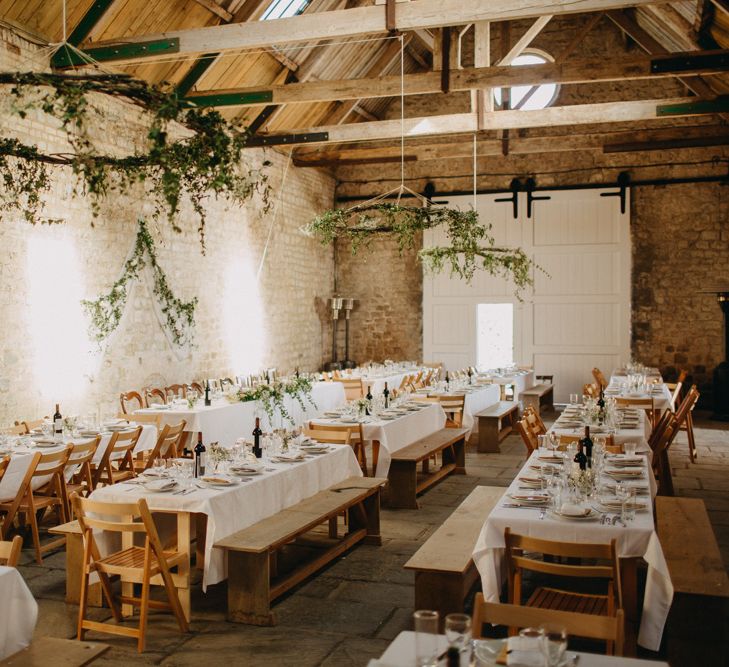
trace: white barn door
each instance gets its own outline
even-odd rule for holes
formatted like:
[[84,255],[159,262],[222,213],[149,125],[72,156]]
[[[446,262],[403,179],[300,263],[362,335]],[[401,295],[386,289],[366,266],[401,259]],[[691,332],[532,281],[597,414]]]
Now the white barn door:
[[[437,276],[425,275],[423,297],[423,340],[424,360],[443,362],[447,368],[459,368],[477,362],[477,313],[479,304],[513,303],[514,357],[515,363],[533,365],[537,373],[555,375],[555,401],[564,402],[572,392],[581,392],[582,385],[590,379],[592,366],[598,366],[606,373],[630,358],[630,245],[629,214],[620,214],[618,197],[601,197],[602,190],[538,192],[550,199],[534,202],[532,219],[526,217],[526,197],[520,194],[519,217],[514,220],[510,203],[494,201],[504,196],[480,195],[476,198],[480,221],[492,224],[491,232],[498,245],[521,246],[549,275],[536,271],[534,287],[524,291],[521,302],[516,299],[512,282],[478,272],[470,285],[445,273]],[[426,231],[424,245],[429,246],[445,243],[443,230]],[[473,204],[472,196],[449,198],[449,206],[465,209]]]

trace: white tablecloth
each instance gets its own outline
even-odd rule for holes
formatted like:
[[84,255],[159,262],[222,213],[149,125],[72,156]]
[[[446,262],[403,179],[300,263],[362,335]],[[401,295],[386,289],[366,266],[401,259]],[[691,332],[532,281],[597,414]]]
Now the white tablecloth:
[[622,386],[627,380],[626,376],[611,376],[609,384],[605,392],[606,397],[623,397],[633,399],[642,399],[653,398],[654,409],[662,411],[670,408],[671,402],[671,393],[665,383],[660,383],[655,385],[655,389],[651,394],[629,395],[625,394],[622,390]]
[[[160,415],[162,424],[178,424],[183,418],[186,422],[185,431],[194,433],[201,432],[206,443],[217,441],[224,446],[231,447],[238,438],[250,436],[253,430],[256,417],[260,417],[262,430],[268,431],[275,427],[289,427],[290,423],[282,418],[279,414],[274,415],[274,425],[270,424],[268,417],[261,403],[257,401],[231,403],[225,398],[214,400],[211,406],[203,406],[201,399],[194,408],[189,408],[186,404],[170,406],[166,408],[146,408],[135,412],[140,413]],[[345,395],[342,383],[321,382],[313,384],[312,393],[313,405],[303,398],[305,409],[292,397],[286,396],[284,402],[285,408],[297,425],[302,425],[305,421],[315,418],[323,412],[340,406],[345,403]]]
[[[376,439],[380,444],[380,449],[378,463],[374,476],[386,478],[389,470],[392,453],[425,437],[445,427],[446,416],[440,404],[433,403],[419,410],[390,421],[372,421],[363,424],[363,435],[366,441],[370,442]],[[316,419],[316,423],[331,424],[342,423],[334,419]]]
[[[636,443],[636,452],[643,453],[647,453],[651,452],[648,442],[651,431],[651,426],[644,410],[638,410],[638,426],[635,428],[621,428],[614,434],[613,439],[615,444],[623,444],[627,442],[632,442]],[[554,432],[558,435],[570,435],[572,436],[584,434],[584,426],[575,427],[571,426],[562,426],[563,419],[561,416],[549,429],[550,433]],[[604,435],[600,430],[591,429],[591,436],[594,442],[595,436]]]
[[[312,457],[298,463],[267,463],[265,467],[273,470],[256,477],[251,477],[228,489],[200,489],[185,495],[174,495],[167,493],[148,493],[140,485],[120,484],[98,489],[91,494],[91,499],[108,502],[128,502],[144,496],[151,510],[171,512],[179,511],[206,514],[207,524],[203,589],[227,578],[225,551],[213,547],[214,543],[327,488],[350,477],[363,476],[351,447],[334,446],[329,453]],[[110,548],[109,544],[100,539],[100,548]]]
[[[649,512],[637,512],[635,520],[629,523],[628,527],[603,525],[596,521],[582,521],[562,520],[548,516],[542,520],[538,519],[539,509],[505,508],[501,501],[488,517],[480,534],[473,553],[473,559],[481,576],[484,595],[487,601],[498,602],[503,577],[502,566],[504,546],[504,530],[507,526],[515,533],[548,539],[582,543],[606,543],[615,537],[619,557],[643,557],[648,564],[647,581],[638,644],[656,652],[659,648],[663,629],[673,597],[673,587],[658,537],[655,531],[652,509],[649,502]],[[534,452],[506,492],[517,492],[520,483],[518,477],[528,473],[535,474],[528,466],[538,462],[538,452]],[[651,495],[655,495],[655,481],[646,459],[645,464],[645,475],[650,481]],[[647,484],[644,478],[639,484]]]
[[28,646],[32,639],[38,615],[38,606],[20,573],[15,568],[0,566],[0,661]]
[[[468,438],[474,430],[478,431],[478,424],[475,415],[500,401],[500,390],[497,384],[488,384],[467,390],[464,408],[462,427],[468,429]],[[457,395],[462,394],[461,390],[454,392],[450,395]],[[431,395],[436,396],[439,394],[432,394]]]
[[514,389],[514,401],[518,401],[521,393],[526,389],[533,387],[535,384],[535,375],[534,371],[519,371],[501,374],[496,371],[487,371],[479,374],[479,379],[483,381],[489,381],[497,385],[513,385]]
[[[81,444],[89,442],[90,438],[77,437],[75,438],[65,438],[63,444],[56,447],[44,448],[30,447],[17,447],[12,450],[10,463],[0,484],[0,501],[5,501],[15,497],[35,453],[39,452],[50,453],[62,450],[68,443]],[[158,434],[156,426],[149,424],[142,424],[142,432],[133,453],[138,453],[152,450],[156,443]],[[112,435],[109,431],[103,434],[93,460],[96,465],[100,462],[109,444]],[[36,489],[44,485],[48,481],[46,477],[34,478],[32,486]],[[68,468],[66,477],[71,478],[74,471]]]
[[[385,651],[379,660],[372,660],[368,663],[368,667],[411,667],[415,664],[416,650],[416,633],[411,631],[404,631],[400,633]],[[668,663],[660,661],[651,661],[631,658],[567,651],[579,656],[577,664],[581,667],[668,667]],[[439,635],[437,639],[438,655],[447,649],[447,641],[445,635]],[[498,654],[504,640],[489,640],[488,645],[492,648],[494,656]],[[476,661],[477,667],[496,667],[496,661]]]

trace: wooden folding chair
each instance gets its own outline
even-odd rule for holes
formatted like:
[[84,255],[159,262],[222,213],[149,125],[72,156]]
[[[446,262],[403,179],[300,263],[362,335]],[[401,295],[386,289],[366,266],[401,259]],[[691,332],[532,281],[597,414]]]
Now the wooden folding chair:
[[[622,609],[622,596],[619,564],[615,539],[606,544],[577,543],[549,540],[516,534],[505,528],[505,565],[509,593],[508,598],[510,604],[595,615],[615,617],[617,610]],[[537,586],[525,602],[522,601],[522,584],[525,571],[561,578],[560,583],[566,579],[585,580],[603,580],[607,592],[603,594],[581,592],[549,586]],[[585,563],[576,564],[575,559],[588,559]],[[571,559],[567,565],[558,559]],[[608,652],[612,652],[612,647],[608,645]]]
[[[74,494],[72,502],[82,533],[84,546],[83,563],[77,638],[84,641],[86,631],[90,630],[136,638],[139,653],[144,652],[149,608],[173,611],[182,632],[188,632],[189,628],[177,592],[171,568],[186,566],[188,554],[163,549],[153,520],[145,500],[141,499],[136,503],[107,503],[84,499]],[[89,582],[89,577],[92,572],[98,575],[104,595],[108,603],[115,621],[119,623],[123,620],[119,603],[138,606],[140,610],[139,624],[137,628],[93,621],[86,618]],[[94,530],[121,533],[122,550],[102,557],[94,537]],[[122,594],[117,601],[112,593],[110,576],[121,575],[123,582],[142,584],[141,598]],[[167,603],[150,599],[150,585],[163,585],[168,599]],[[134,535],[144,536],[144,547],[134,545]]]
[[[72,448],[70,445],[59,451],[48,453],[37,453],[32,459],[14,500],[0,503],[0,511],[6,513],[2,534],[5,537],[16,515],[22,523],[26,521],[30,524],[37,562],[42,564],[42,554],[65,544],[65,537],[59,538],[41,546],[40,542],[39,523],[47,509],[54,509],[57,515],[57,526],[68,522],[66,488],[63,473]],[[40,488],[33,490],[33,479]]]
[[[565,434],[563,435],[559,435],[559,443],[557,449],[561,451],[565,450],[569,444],[578,442],[582,439],[583,435],[571,435]],[[615,446],[612,433],[608,435],[593,436],[593,441],[598,437],[604,438],[606,451],[612,453],[617,453],[616,447],[620,447],[620,453],[622,453],[622,445]]]
[[144,394],[147,407],[152,407],[156,404],[167,404],[167,398],[166,393],[162,389],[156,388],[147,388]]
[[534,450],[538,448],[538,440],[533,434],[528,425],[524,417],[516,422],[517,429],[524,443],[527,450],[527,458],[532,454]]
[[446,414],[447,419],[446,424],[446,428],[461,428],[463,419],[465,400],[465,395],[460,395],[454,396],[447,395],[438,397],[441,406]]
[[131,391],[120,394],[120,404],[122,412],[125,415],[132,413],[136,410],[146,407],[144,399],[140,393],[136,391]]
[[95,488],[92,471],[92,462],[101,440],[101,436],[97,436],[92,440],[85,443],[71,444],[71,450],[64,473],[64,478],[69,479],[68,473],[71,473],[70,480],[66,482],[66,490],[67,516],[72,517],[71,506],[69,498],[73,493],[84,496],[90,494]]
[[183,384],[171,384],[173,385],[166,386],[164,390],[167,400],[179,398],[185,398],[187,393],[187,385]]
[[0,541],[0,564],[9,567],[17,567],[21,555],[23,540],[21,536],[17,535],[13,537],[12,541]]
[[[696,462],[696,451],[693,424],[693,407],[687,414],[685,419],[678,429],[681,431],[685,431],[687,434],[690,462]],[[687,372],[683,369],[679,375],[677,382],[672,384],[667,382],[666,385],[672,391],[671,402],[671,410],[675,413],[682,399],[682,392],[683,384],[687,376]]]
[[197,392],[198,396],[203,396],[205,391],[203,384],[195,381],[194,381],[189,384],[189,388]]
[[653,397],[646,398],[616,397],[615,401],[618,408],[630,408],[644,411],[651,425],[651,431],[655,426],[656,421],[655,414],[655,407]]
[[583,390],[582,394],[590,397],[591,398],[598,398],[599,396],[600,390],[598,385],[594,383],[588,383],[583,385]]
[[162,458],[166,459],[171,458],[177,458],[180,454],[179,449],[179,445],[182,439],[186,421],[182,420],[179,424],[173,426],[166,423],[159,433],[155,446],[143,460],[135,460],[134,465],[135,469],[140,472],[148,469],[154,466],[155,460]]
[[670,383],[666,382],[665,385],[671,393],[671,399],[670,404],[672,412],[675,412],[681,400],[682,388],[687,376],[687,371],[681,370],[678,378],[675,383]]
[[5,455],[0,461],[0,482],[1,482],[8,467],[10,462],[10,456]]
[[[304,434],[313,439],[323,443],[340,444],[347,444],[352,447],[358,462],[365,476],[368,476],[367,459],[362,427],[362,424],[350,425],[339,425],[335,424],[329,425],[311,423],[303,430]],[[373,475],[377,457],[373,450]],[[347,434],[346,442],[343,439],[343,433]]]
[[116,415],[118,419],[126,420],[128,423],[137,425],[140,424],[145,424],[154,425],[159,431],[162,417],[163,415],[151,413],[142,413],[130,415],[120,413]]
[[592,374],[598,386],[598,391],[601,387],[603,390],[607,388],[608,382],[602,372],[599,368],[596,367],[592,369]]
[[343,386],[345,393],[345,397],[347,401],[357,400],[365,396],[362,379],[360,378],[342,378],[338,380]]
[[5,435],[26,435],[28,432],[24,423],[10,426],[0,429],[0,434]]
[[136,476],[133,459],[133,451],[136,446],[142,431],[142,427],[138,425],[135,429],[128,431],[114,432],[98,465],[93,471],[93,483],[95,488],[100,483],[113,484],[130,479]]
[[618,608],[614,616],[600,616],[570,611],[562,611],[540,608],[530,608],[517,605],[485,602],[483,594],[479,592],[475,596],[472,624],[472,634],[474,639],[482,638],[483,634],[483,627],[485,623],[509,627],[509,636],[515,636],[517,629],[528,627],[537,627],[543,624],[551,624],[564,627],[570,637],[574,636],[605,641],[607,648],[614,644],[614,653],[619,656],[623,655],[624,645],[624,611]]
[[532,432],[534,436],[543,435],[547,433],[547,429],[540,415],[534,407],[530,405],[525,408],[522,414],[522,418],[525,419],[529,428]]

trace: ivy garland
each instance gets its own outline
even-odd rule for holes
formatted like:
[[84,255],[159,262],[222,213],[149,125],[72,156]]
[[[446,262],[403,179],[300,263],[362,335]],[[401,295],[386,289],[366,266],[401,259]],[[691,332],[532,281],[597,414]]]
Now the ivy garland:
[[362,247],[369,247],[373,239],[381,235],[394,235],[401,253],[406,249],[414,248],[417,234],[428,229],[444,225],[450,246],[437,246],[419,249],[418,256],[427,271],[438,274],[448,265],[452,274],[470,283],[477,269],[482,269],[493,275],[501,275],[514,281],[518,297],[522,289],[533,284],[532,267],[540,269],[521,249],[496,247],[494,238],[488,233],[492,226],[479,223],[477,212],[437,207],[414,207],[391,203],[377,203],[346,209],[328,210],[310,222],[305,231],[317,237],[325,245],[342,238],[350,242],[353,256]]
[[192,341],[195,308],[197,304],[197,297],[188,302],[184,302],[175,296],[168,284],[166,275],[159,265],[153,240],[147,228],[146,222],[141,219],[137,222],[139,226],[132,255],[126,260],[122,274],[107,293],[94,300],[82,300],[81,304],[90,317],[90,336],[100,344],[119,326],[129,295],[129,286],[132,281],[140,279],[140,273],[149,262],[154,278],[153,291],[159,303],[164,319],[164,326],[168,329],[173,343],[181,347]]
[[[181,230],[176,223],[183,194],[188,196],[199,219],[198,231],[204,251],[206,220],[203,201],[210,194],[227,196],[234,202],[243,203],[256,192],[260,193],[266,211],[270,205],[266,173],[243,164],[241,155],[249,136],[230,124],[215,110],[194,108],[174,92],[167,92],[126,75],[74,75],[39,72],[0,72],[0,84],[9,85],[15,113],[24,119],[31,109],[38,109],[59,119],[74,153],[69,155],[48,154],[16,140],[0,140],[0,175],[5,184],[12,183],[13,187],[1,194],[5,207],[22,210],[28,222],[36,222],[43,205],[42,194],[49,189],[49,165],[68,165],[80,179],[83,193],[90,195],[93,216],[98,216],[101,201],[113,190],[123,194],[141,182],[147,184],[153,195],[155,219],[166,214],[176,232]],[[87,120],[91,114],[103,115],[88,96],[90,92],[123,98],[139,105],[151,113],[151,121],[146,134],[148,152],[121,157],[98,153],[89,137]],[[176,121],[193,132],[191,136],[175,141],[169,139],[170,125]],[[7,155],[18,159],[9,162]],[[79,196],[78,186],[73,194]]]
[[244,387],[228,395],[230,402],[241,402],[260,401],[269,419],[269,424],[273,427],[275,411],[278,410],[283,419],[294,425],[295,421],[288,412],[284,404],[285,395],[289,395],[298,402],[302,410],[306,410],[305,400],[316,409],[316,405],[312,398],[313,383],[311,379],[302,376],[290,378],[284,382],[277,380],[271,383],[262,383],[254,387]]

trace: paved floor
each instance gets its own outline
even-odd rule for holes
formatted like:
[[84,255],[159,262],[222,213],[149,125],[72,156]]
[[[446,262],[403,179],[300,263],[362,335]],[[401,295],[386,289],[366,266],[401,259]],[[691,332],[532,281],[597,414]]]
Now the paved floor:
[[[225,622],[226,584],[215,586],[204,597],[199,590],[193,601],[194,617],[189,635],[181,635],[171,616],[154,614],[150,619],[147,652],[138,657],[132,640],[90,633],[87,639],[104,641],[113,647],[97,664],[139,664],[190,665],[234,663],[251,666],[296,665],[300,667],[365,665],[370,657],[377,657],[400,631],[409,628],[413,602],[412,574],[401,567],[429,535],[478,484],[507,486],[524,462],[524,447],[514,434],[502,443],[502,453],[488,455],[469,452],[467,459],[468,476],[450,476],[420,497],[421,510],[382,510],[382,547],[359,546],[277,603],[278,626],[264,629]],[[685,434],[680,435],[671,452],[677,494],[704,498],[725,560],[729,561],[729,426],[700,420],[696,432],[699,463],[689,464]],[[68,638],[74,637],[77,608],[64,604],[64,553],[49,556],[41,567],[34,564],[27,549],[20,569],[40,605],[37,634]]]

